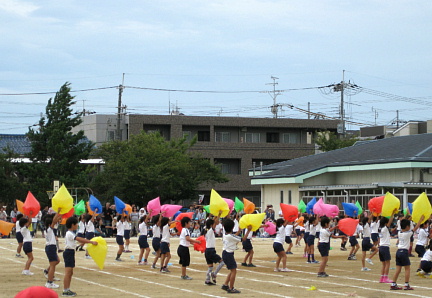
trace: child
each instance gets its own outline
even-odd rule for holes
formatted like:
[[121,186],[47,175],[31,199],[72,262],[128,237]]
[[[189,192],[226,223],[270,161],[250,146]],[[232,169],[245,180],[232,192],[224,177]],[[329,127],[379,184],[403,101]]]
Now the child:
[[415,251],[418,255],[418,257],[423,257],[423,256],[426,251],[426,249],[425,248],[428,242],[429,234],[426,228],[427,228],[427,222],[420,224],[418,234],[417,240],[415,248]]
[[197,236],[198,238],[201,232],[200,231],[200,226],[199,222],[195,222],[193,231],[192,232],[191,236],[196,238]]
[[[160,228],[162,216],[160,214],[156,214],[158,215],[153,216],[152,220],[153,226],[152,231],[153,235],[152,242],[152,246],[156,254],[155,253],[155,258],[153,263],[151,267],[153,269],[157,269],[156,265],[158,260],[160,256],[160,251],[161,230]],[[152,211],[150,209],[149,213],[150,215]]]
[[16,227],[15,225],[16,233],[16,239],[18,243],[17,251],[16,256],[18,258],[23,258],[23,255],[22,257],[21,252],[23,245],[23,237],[21,232],[21,228],[19,222],[19,220],[24,216],[21,213],[16,216]]
[[125,245],[124,252],[126,253],[130,253],[133,251],[129,250],[130,239],[131,231],[131,227],[130,216],[126,214],[126,218],[123,223],[124,227],[124,235]]
[[304,225],[305,229],[304,231],[304,235],[303,239],[305,244],[304,253],[303,257],[307,257],[308,255],[308,239],[310,230],[309,225],[309,216],[305,215],[304,218]]
[[71,217],[67,219],[66,224],[67,231],[65,237],[65,249],[63,255],[65,265],[64,288],[62,295],[68,297],[72,297],[76,296],[76,293],[70,290],[70,286],[73,273],[73,269],[75,266],[75,240],[82,243],[90,243],[94,245],[98,245],[98,243],[94,241],[91,241],[87,239],[75,236],[74,232],[78,227],[78,221],[76,217]]
[[22,217],[19,221],[20,230],[23,237],[23,250],[25,254],[26,254],[28,259],[22,272],[23,275],[28,275],[30,276],[35,274],[29,271],[30,267],[33,260],[32,247],[32,238],[31,234],[29,230],[29,227],[32,223],[31,216],[27,218]]
[[[140,252],[138,261],[138,265],[148,265],[147,261],[150,250],[149,245],[147,239],[148,235],[148,231],[147,226],[150,216],[145,215],[147,216],[142,216],[139,221],[139,227],[138,225],[139,233],[140,235],[138,239],[138,243],[140,248]],[[145,251],[145,255],[143,260],[144,251]]]
[[[285,240],[285,236],[286,234],[285,229],[288,222],[282,218],[278,218],[276,221],[276,227],[277,231],[276,236],[273,243],[273,249],[276,254],[277,254],[278,258],[276,262],[276,266],[274,270],[276,272],[289,272],[289,271],[286,267],[286,253],[283,247],[283,244]],[[279,267],[281,260],[283,268],[279,270]]]
[[[208,219],[206,222],[206,228],[204,232],[206,240],[206,247],[205,254],[206,262],[208,266],[205,283],[207,285],[216,285],[216,278],[218,273],[224,264],[221,257],[216,253],[215,246],[215,229],[218,224],[219,226],[219,219],[221,212],[219,214],[215,219]],[[213,272],[213,264],[218,263],[217,269]]]
[[378,217],[377,216],[373,216],[372,218],[372,222],[370,224],[371,234],[371,238],[374,246],[377,247],[378,247],[379,241],[379,235],[378,231],[379,227]]
[[[240,291],[234,288],[234,285],[236,276],[236,272],[237,264],[234,257],[234,252],[237,248],[237,244],[242,240],[238,235],[242,230],[237,231],[237,234],[235,235],[232,234],[235,224],[233,220],[228,218],[223,221],[223,225],[225,232],[223,239],[223,250],[222,257],[223,261],[226,265],[228,270],[231,272],[228,274],[224,284],[222,285],[221,289],[225,290],[229,293],[240,293]],[[249,225],[248,230],[252,229]]]
[[182,217],[181,222],[182,229],[180,234],[179,245],[177,252],[180,259],[178,263],[182,265],[181,279],[186,280],[191,280],[193,279],[186,274],[187,265],[188,267],[190,264],[190,254],[189,249],[190,243],[200,243],[200,241],[194,240],[190,238],[190,233],[189,229],[191,224],[191,219],[188,217]]
[[390,254],[390,233],[389,228],[393,221],[395,212],[398,210],[394,210],[394,211],[390,217],[390,221],[388,218],[384,217],[381,218],[379,224],[380,241],[379,246],[379,258],[382,264],[380,283],[389,283],[393,282],[388,279],[388,275],[390,266],[391,255]]
[[417,275],[424,277],[425,274],[430,274],[432,270],[432,241],[430,241],[429,244],[428,249],[423,256],[420,262],[420,271],[417,272]]
[[[79,221],[78,228],[77,237],[85,238],[85,216],[86,215],[82,214]],[[81,243],[81,244],[76,246],[76,251],[86,251],[83,249],[84,243]]]
[[321,255],[322,259],[318,272],[317,277],[328,277],[329,275],[325,272],[325,268],[327,264],[328,260],[329,253],[330,247],[330,237],[334,237],[335,238],[337,236],[332,236],[332,232],[333,230],[338,228],[338,226],[337,225],[329,229],[330,219],[325,216],[321,218],[321,228],[318,249]]
[[360,228],[360,227],[359,223],[356,228],[355,233],[351,236],[349,236],[349,240],[351,247],[350,254],[349,252],[348,260],[356,260],[356,254],[360,247],[358,242],[357,240]]
[[[378,249],[376,247],[371,241],[371,219],[367,217],[362,218],[363,230],[362,251],[362,267],[361,271],[368,271],[372,270],[370,269],[365,266],[365,262],[367,262],[371,265],[373,265],[373,263],[371,259],[378,253]],[[372,253],[369,258],[366,257],[366,253],[371,249]]]
[[161,221],[161,230],[162,228],[161,237],[160,247],[161,263],[161,267],[160,272],[163,273],[168,273],[170,272],[167,267],[169,261],[171,257],[170,250],[170,237],[171,235],[169,229],[169,222],[170,222],[169,218],[165,217],[163,217]]
[[[93,214],[93,215],[88,214],[86,215],[85,226],[85,237],[87,240],[91,240],[94,236],[95,229],[94,224],[94,220],[96,213],[98,209],[96,208]],[[89,255],[87,249],[86,251],[86,258],[88,259],[92,258]]]
[[44,274],[47,279],[47,283],[46,283],[45,287],[52,289],[59,288],[59,285],[53,283],[54,279],[55,269],[60,262],[59,258],[57,254],[57,248],[56,237],[54,233],[54,228],[55,224],[61,220],[60,210],[55,214],[54,218],[51,216],[47,216],[45,219],[45,226],[46,230],[45,233],[46,243],[45,250],[49,263],[49,267],[44,270]]
[[402,288],[397,285],[397,280],[402,268],[405,267],[405,283],[404,290],[414,290],[409,284],[410,272],[410,262],[409,255],[410,239],[413,234],[419,227],[424,218],[424,215],[422,215],[419,221],[412,231],[411,228],[411,221],[407,219],[401,219],[400,226],[401,230],[398,234],[399,243],[398,248],[396,255],[396,269],[393,280],[389,290],[401,290]]
[[319,262],[315,260],[314,255],[314,243],[316,235],[316,226],[318,222],[318,217],[316,216],[311,216],[309,219],[309,235],[307,240],[308,250],[308,259],[307,263],[313,263],[318,264]]
[[246,254],[242,263],[241,262],[241,266],[252,267],[256,267],[252,262],[254,252],[251,240],[254,233],[247,229],[244,229],[244,235],[242,239],[242,244],[243,248],[246,252]]
[[294,227],[293,223],[288,223],[285,228],[285,243],[289,244],[288,245],[288,247],[286,251],[286,254],[293,254],[291,251],[291,250],[293,246],[293,242],[291,238],[291,237]]
[[304,232],[304,218],[305,217],[301,216],[296,220],[296,227],[295,231],[296,235],[296,242],[295,246],[298,247],[302,246],[301,245],[301,240],[303,236]]
[[121,262],[123,261],[120,257],[124,250],[124,238],[123,240],[124,234],[124,226],[125,228],[124,222],[124,218],[123,214],[117,216],[117,222],[116,227],[117,231],[116,238],[116,243],[118,244],[119,248],[115,260]]

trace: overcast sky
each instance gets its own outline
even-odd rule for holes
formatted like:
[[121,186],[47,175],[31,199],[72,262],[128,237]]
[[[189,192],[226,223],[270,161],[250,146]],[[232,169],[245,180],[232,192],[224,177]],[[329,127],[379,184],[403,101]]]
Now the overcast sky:
[[[270,107],[273,103],[272,95],[261,91],[269,91],[273,89],[271,76],[278,77],[276,89],[285,90],[275,99],[278,104],[294,105],[294,109],[284,108],[277,113],[280,118],[308,118],[302,109],[320,113],[330,117],[339,118],[340,92],[330,92],[332,88],[317,88],[340,82],[345,69],[345,80],[364,88],[345,93],[345,110],[348,120],[365,125],[385,125],[395,120],[397,109],[401,120],[432,120],[432,33],[432,2],[428,0],[409,1],[391,0],[338,1],[244,0],[184,0],[132,1],[94,0],[90,1],[0,0],[0,6],[0,133],[25,133],[31,125],[37,123],[51,94],[33,95],[15,95],[19,94],[57,91],[64,82],[69,81],[73,90],[114,87],[122,83],[123,72],[125,86],[147,88],[143,89],[125,88],[122,98],[128,113],[151,114],[168,114],[170,104],[177,105],[182,113],[195,116],[272,117]],[[118,88],[76,92],[76,111],[84,109],[103,114],[116,114]],[[219,92],[180,92],[174,90],[213,91]],[[161,91],[149,89],[167,89],[174,91]],[[358,128],[357,124],[347,128]]]

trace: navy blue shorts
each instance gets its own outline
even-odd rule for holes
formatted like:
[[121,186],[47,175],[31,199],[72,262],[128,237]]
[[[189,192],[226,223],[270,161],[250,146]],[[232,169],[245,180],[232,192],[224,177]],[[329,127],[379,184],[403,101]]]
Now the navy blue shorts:
[[138,242],[140,249],[144,249],[149,247],[148,241],[147,240],[147,236],[145,235],[140,235],[138,239]]
[[82,233],[77,233],[76,237],[85,238],[85,235]]
[[234,253],[231,253],[227,252],[224,250],[222,254],[222,259],[227,267],[228,270],[235,269],[237,268],[237,264],[234,257]]
[[32,253],[33,249],[32,251],[32,242],[24,242],[23,245],[23,251],[26,253],[24,254]]
[[16,235],[16,239],[18,243],[23,243],[23,237],[21,232],[17,232]]
[[315,237],[317,239],[319,239],[320,233],[321,232],[316,232]]
[[301,236],[301,229],[295,229],[296,236]]
[[153,237],[152,240],[152,246],[154,250],[155,252],[156,250],[156,252],[160,250],[160,245],[161,239],[157,237]]
[[314,244],[315,239],[315,235],[309,235],[307,239],[307,245],[309,246],[313,246]]
[[373,244],[371,242],[369,237],[365,237],[367,238],[363,238],[362,243],[362,251],[369,251],[373,246]]
[[182,267],[186,267],[190,265],[190,256],[189,247],[184,247],[186,246],[179,245],[178,249],[177,250],[177,254],[179,257],[179,263]]
[[329,242],[325,243],[327,242],[320,242],[318,245],[318,249],[321,255],[321,257],[325,257],[329,256],[330,244]]
[[423,257],[426,251],[425,247],[422,245],[416,245],[415,250],[415,251],[418,255],[418,257]]
[[425,272],[428,273],[432,271],[432,262],[424,260],[422,260],[420,264],[420,268]]
[[250,239],[246,239],[246,240],[242,242],[243,249],[247,252],[251,251],[252,249],[253,251],[253,247]]
[[87,232],[85,234],[85,238],[88,240],[92,240],[90,239],[94,238],[94,232]]
[[169,243],[165,242],[161,242],[160,245],[161,254],[165,254],[170,252]]
[[350,236],[349,238],[349,242],[351,246],[356,246],[358,243],[356,236]]
[[381,262],[387,261],[391,260],[390,248],[387,246],[380,246],[379,249],[379,258]]
[[409,266],[411,265],[409,257],[409,254],[407,249],[398,249],[396,253],[396,265],[399,266]]
[[55,237],[56,235],[56,238],[58,234],[58,230],[53,228],[53,233]]
[[372,240],[374,243],[378,241],[379,239],[379,233],[371,233],[371,236]]
[[414,242],[414,238],[413,233],[410,238],[410,241],[411,243]]
[[309,232],[305,232],[304,234],[304,238],[303,239],[306,245],[308,245],[307,241],[308,241]]
[[130,239],[130,230],[124,230],[124,239],[126,240]]
[[45,247],[45,251],[48,258],[49,262],[58,261],[57,248],[57,246],[55,245],[48,245],[46,246]]
[[69,267],[74,268],[75,266],[75,250],[71,249],[65,249],[63,253],[63,257],[65,265],[65,267]]
[[339,236],[345,236],[347,235],[343,232],[339,230]]
[[292,240],[290,236],[285,236],[285,241],[287,244],[291,244],[292,242]]
[[282,244],[277,242],[274,242],[273,245],[273,249],[275,253],[282,252],[280,251],[284,251],[284,248]]
[[116,238],[116,243],[119,245],[124,245],[124,241],[123,236],[117,235]]
[[211,265],[215,263],[219,263],[221,261],[221,257],[217,254],[215,248],[206,248],[205,253],[206,263],[209,265]]

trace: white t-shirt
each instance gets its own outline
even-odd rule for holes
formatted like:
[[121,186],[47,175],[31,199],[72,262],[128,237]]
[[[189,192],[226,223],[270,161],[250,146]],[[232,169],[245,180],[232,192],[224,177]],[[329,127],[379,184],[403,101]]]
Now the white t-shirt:
[[161,242],[171,243],[170,242],[170,237],[169,224],[166,224],[162,229],[162,237]]
[[319,221],[316,226],[316,232],[320,232],[322,227],[321,228],[321,224]]
[[291,224],[289,224],[285,226],[285,236],[291,236],[293,231],[293,227],[295,227]]
[[124,222],[119,221],[119,223],[118,221],[116,225],[117,231],[117,236],[124,236],[124,232],[125,228]]
[[371,228],[369,224],[370,223],[366,223],[363,228],[363,237],[366,238],[370,238],[371,236]]
[[309,221],[307,221],[304,225],[305,229],[305,233],[309,233],[310,232]]
[[84,234],[85,232],[85,225],[83,221],[79,221],[78,226],[78,233]]
[[322,228],[320,232],[319,238],[319,242],[322,243],[329,243],[330,239],[330,236],[333,234],[328,230],[330,229],[326,229]]
[[399,243],[398,245],[398,249],[404,249],[408,250],[410,247],[410,239],[413,233],[412,231],[408,231],[402,232],[400,231],[398,234]]
[[427,244],[429,234],[428,233],[425,228],[420,228],[418,232],[418,236],[416,245],[426,246]]
[[[251,230],[248,235],[247,238],[248,239],[252,239],[253,235],[253,231]],[[244,234],[245,236],[248,230],[246,229],[244,229]]]
[[20,233],[21,232],[21,228],[19,224],[19,221],[16,222],[16,228],[15,226],[16,230],[16,233]]
[[85,226],[86,232],[90,233],[94,233],[95,230],[94,225],[92,221],[93,220],[89,220],[86,224]]
[[371,233],[378,233],[379,225],[377,222],[372,222],[370,226],[371,226]]
[[241,241],[241,238],[235,235],[231,234],[224,234],[223,237],[223,250],[229,253],[233,253],[237,248],[237,244]]
[[428,250],[427,250],[421,260],[422,261],[427,261],[432,262],[432,251]]
[[123,225],[124,223],[124,230],[131,230],[131,223],[127,221],[124,221]]
[[387,226],[383,226],[385,227],[381,228],[381,233],[379,234],[380,240],[379,246],[390,246],[390,233]]
[[51,227],[47,227],[49,228],[46,230],[45,236],[46,242],[46,246],[51,245],[56,245],[56,240],[53,229]]
[[152,228],[153,234],[153,238],[160,238],[161,236],[161,231],[159,226],[155,224],[155,226],[154,224]]
[[186,240],[187,235],[188,236],[190,237],[190,232],[188,228],[182,228],[182,230],[180,234],[179,241],[179,245],[183,246],[188,247],[190,246],[190,242]]
[[21,233],[23,237],[23,242],[32,242],[33,240],[30,232],[28,228],[28,227],[25,226],[21,228]]
[[223,228],[223,227],[222,223],[218,223],[220,224],[217,224],[215,228],[215,232],[216,234],[220,234]]
[[208,229],[205,236],[206,240],[206,248],[215,248],[215,233],[213,229],[213,228]]
[[147,225],[145,221],[139,224],[139,231],[140,235],[148,236],[146,235],[148,234]]
[[237,219],[234,219],[234,222],[233,233],[237,233],[239,229],[239,223]]
[[65,249],[75,249],[75,239],[76,237],[74,232],[68,230],[66,233],[65,238]]
[[276,236],[275,237],[274,242],[282,244],[284,244],[285,240],[285,239],[286,232],[285,231],[286,227],[282,225],[281,227],[277,228]]
[[309,225],[309,235],[314,236],[316,235],[316,225],[310,224]]

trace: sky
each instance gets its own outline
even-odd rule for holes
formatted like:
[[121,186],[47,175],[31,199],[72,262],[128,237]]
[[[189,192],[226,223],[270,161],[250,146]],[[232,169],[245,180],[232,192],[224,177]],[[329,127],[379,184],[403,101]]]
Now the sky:
[[[340,117],[341,94],[328,86],[343,81],[358,87],[346,89],[344,93],[344,108],[348,130],[364,126],[393,124],[398,114],[401,121],[432,119],[432,33],[432,2],[428,0],[408,1],[394,0],[334,1],[326,0],[295,1],[287,0],[182,0],[134,1],[94,0],[90,1],[0,0],[0,134],[23,134],[43,116],[49,98],[66,82],[70,82],[75,100],[74,111],[86,110],[100,114],[113,114],[117,113],[118,85],[123,84],[122,102],[128,114],[167,114],[177,106],[182,114],[194,116],[273,117],[270,106],[276,102],[280,107],[276,117],[307,119],[307,110],[336,119]],[[280,91],[274,100],[273,87]]]

